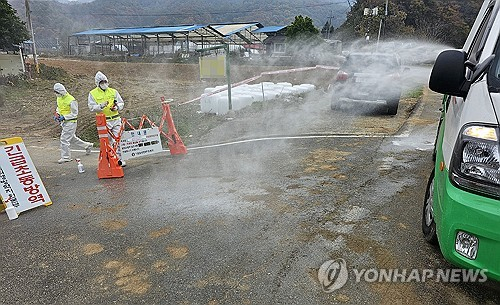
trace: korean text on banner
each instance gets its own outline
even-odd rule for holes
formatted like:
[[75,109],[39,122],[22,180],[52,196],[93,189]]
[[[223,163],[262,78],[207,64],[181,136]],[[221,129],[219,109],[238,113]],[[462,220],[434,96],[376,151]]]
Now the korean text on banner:
[[0,139],[0,194],[4,201],[9,201],[15,209],[18,214],[24,211],[43,205],[50,205],[52,203],[48,194],[21,138],[15,137],[16,138]]
[[123,131],[120,142],[120,148],[122,155],[122,159],[126,160],[130,159],[145,156],[163,151],[160,137],[160,133],[158,127],[152,127],[154,128],[137,129],[135,130]]

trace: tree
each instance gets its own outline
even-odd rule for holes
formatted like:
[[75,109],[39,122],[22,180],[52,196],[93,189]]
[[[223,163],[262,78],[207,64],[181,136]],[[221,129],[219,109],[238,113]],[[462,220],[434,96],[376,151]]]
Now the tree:
[[[341,25],[335,35],[342,40],[355,40],[361,38],[369,38],[372,40],[377,37],[381,19],[383,23],[383,34],[384,38],[398,38],[409,35],[413,32],[412,28],[407,26],[405,22],[407,16],[407,12],[401,9],[391,1],[388,2],[388,15],[385,17],[385,9],[383,1],[375,1],[366,0],[362,1],[357,1],[347,15],[347,19],[345,23]],[[372,13],[378,10],[377,14]],[[366,13],[364,9],[368,9]]]
[[[334,33],[336,38],[346,41],[351,41],[368,36],[372,39],[377,33],[381,19],[383,24],[381,37],[385,39],[404,38],[419,38],[451,45],[459,48],[465,40],[483,0],[410,0],[402,1],[388,0],[388,16],[385,16],[383,2],[379,0],[358,0],[352,7],[345,22]],[[365,9],[371,10],[378,7],[378,14],[364,14]]]
[[298,41],[296,40],[305,41],[314,41],[319,39],[319,30],[314,26],[313,21],[310,17],[304,17],[300,15],[296,17],[293,23],[287,27],[286,34],[287,38],[291,41]]
[[29,38],[29,34],[25,26],[25,23],[21,21],[17,15],[17,13],[7,1],[8,0],[0,0],[0,49],[9,50],[15,49],[14,45],[17,45]]
[[295,61],[304,64],[312,64],[316,63],[320,60],[319,56],[325,53],[325,49],[327,45],[324,40],[320,35],[320,31],[314,26],[311,17],[295,16],[295,19],[293,23],[287,27],[286,34],[287,52],[293,57]]

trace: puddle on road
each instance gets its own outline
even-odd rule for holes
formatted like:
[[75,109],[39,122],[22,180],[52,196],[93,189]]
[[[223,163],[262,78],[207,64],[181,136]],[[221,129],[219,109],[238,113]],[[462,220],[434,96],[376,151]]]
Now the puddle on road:
[[412,135],[412,138],[398,138],[392,141],[392,146],[391,150],[395,151],[400,150],[408,150],[429,151],[434,149],[434,142],[430,140],[428,136],[424,136]]

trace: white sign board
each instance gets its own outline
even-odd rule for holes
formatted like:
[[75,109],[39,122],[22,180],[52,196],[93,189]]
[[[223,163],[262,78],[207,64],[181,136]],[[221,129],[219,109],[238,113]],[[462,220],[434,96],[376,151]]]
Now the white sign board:
[[43,205],[48,205],[52,204],[50,199],[24,144],[21,138],[17,137],[0,140],[0,194],[4,202],[8,200],[8,205],[12,205],[18,214],[24,211]]
[[154,128],[149,128],[125,131],[123,131],[120,141],[120,147],[122,159],[126,160],[130,159],[144,156],[160,152],[163,150],[161,142],[159,129],[156,127],[152,127]]

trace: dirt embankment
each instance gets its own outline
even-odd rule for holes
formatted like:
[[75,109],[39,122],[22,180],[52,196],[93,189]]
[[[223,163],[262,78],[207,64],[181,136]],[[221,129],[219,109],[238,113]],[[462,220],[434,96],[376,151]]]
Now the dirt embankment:
[[[0,128],[0,138],[14,136],[48,138],[58,137],[60,128],[52,119],[56,105],[52,87],[55,82],[62,82],[79,103],[79,123],[77,133],[83,138],[97,142],[94,116],[87,108],[88,92],[95,87],[94,76],[97,71],[101,71],[107,75],[111,86],[119,91],[126,103],[123,115],[128,118],[134,118],[146,114],[158,123],[161,113],[160,97],[173,99],[172,110],[178,131],[188,141],[192,141],[220,122],[221,118],[197,113],[200,109],[197,102],[179,106],[175,105],[200,97],[205,88],[227,84],[226,79],[210,80],[200,80],[198,64],[158,63],[137,63],[90,61],[55,58],[43,58],[39,61],[46,66],[63,68],[68,76],[51,80],[37,79],[14,85],[0,86],[0,95],[3,95],[0,111],[2,115],[2,124]],[[316,69],[305,72],[295,72],[261,77],[256,82],[268,81],[279,82],[289,82],[295,84],[312,83],[320,87],[327,87],[334,73],[330,70]],[[259,75],[263,72],[291,69],[292,67],[246,65],[232,65],[231,70],[231,81],[235,83]]]

